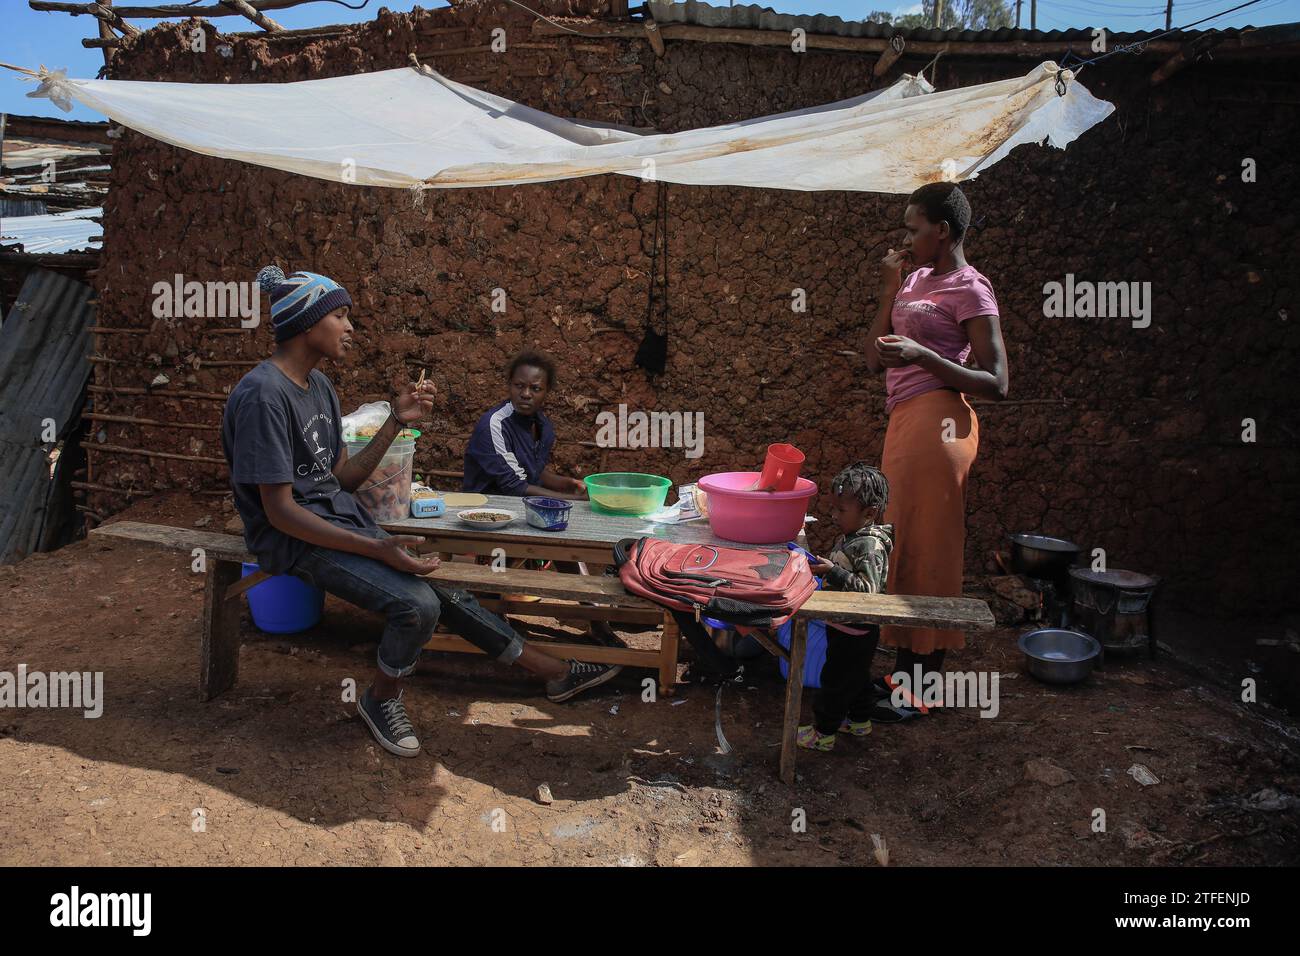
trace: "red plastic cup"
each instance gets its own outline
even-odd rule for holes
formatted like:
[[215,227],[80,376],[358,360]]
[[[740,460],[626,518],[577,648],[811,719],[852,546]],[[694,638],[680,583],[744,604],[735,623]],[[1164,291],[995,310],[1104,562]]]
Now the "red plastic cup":
[[806,456],[791,444],[779,443],[769,445],[764,465],[758,485],[762,489],[770,488],[778,492],[793,490],[800,475],[801,468]]

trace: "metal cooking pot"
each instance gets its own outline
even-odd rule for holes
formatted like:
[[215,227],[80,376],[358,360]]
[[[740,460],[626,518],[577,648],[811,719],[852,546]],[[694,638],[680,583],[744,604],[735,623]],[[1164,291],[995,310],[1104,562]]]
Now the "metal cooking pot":
[[1031,534],[1010,534],[1009,538],[1011,545],[1011,570],[1015,573],[1041,579],[1064,579],[1067,571],[1078,559],[1082,550],[1078,545],[1063,539]]
[[1087,678],[1092,671],[1101,652],[1101,645],[1095,638],[1081,632],[1056,628],[1029,631],[1019,638],[1018,646],[1025,656],[1027,670],[1035,677],[1048,683],[1059,684],[1077,683]]

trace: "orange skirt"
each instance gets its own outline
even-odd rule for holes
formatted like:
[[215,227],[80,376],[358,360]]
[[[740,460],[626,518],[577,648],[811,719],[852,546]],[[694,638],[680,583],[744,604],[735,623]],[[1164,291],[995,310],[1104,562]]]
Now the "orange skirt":
[[[965,493],[967,477],[978,450],[978,419],[962,394],[948,389],[936,389],[899,403],[891,412],[886,434],[881,468],[889,483],[889,501],[884,520],[895,525],[895,543],[890,562],[887,593],[904,595],[958,597],[962,594],[965,530]],[[962,630],[885,626],[881,628],[881,643],[926,654],[938,649],[964,648],[966,638]]]

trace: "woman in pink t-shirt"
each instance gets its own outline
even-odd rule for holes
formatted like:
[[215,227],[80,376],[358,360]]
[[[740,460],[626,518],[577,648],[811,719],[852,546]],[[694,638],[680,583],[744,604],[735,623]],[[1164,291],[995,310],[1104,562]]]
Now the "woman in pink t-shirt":
[[[1000,401],[1008,394],[1008,374],[996,300],[990,282],[965,260],[962,241],[972,216],[968,200],[954,183],[932,183],[912,193],[903,217],[907,233],[901,252],[892,249],[883,261],[883,279],[878,311],[869,332],[868,364],[874,373],[885,369],[889,420],[881,463],[892,493],[884,520],[895,525],[896,537],[887,591],[896,594],[960,596],[962,590],[966,479],[978,449],[978,420],[964,395]],[[897,668],[913,679],[917,664],[923,672],[941,671],[944,650],[964,647],[964,633],[954,629],[882,627],[881,643],[899,648]],[[902,279],[905,264],[914,270]]]

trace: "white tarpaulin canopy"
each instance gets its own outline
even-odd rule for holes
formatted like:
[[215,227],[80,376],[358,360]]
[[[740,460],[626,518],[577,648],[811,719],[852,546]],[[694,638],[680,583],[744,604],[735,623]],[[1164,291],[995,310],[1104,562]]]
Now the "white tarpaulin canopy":
[[965,181],[1002,158],[1017,144],[1046,142],[1061,149],[1114,110],[1112,104],[1093,97],[1069,72],[1045,62],[1021,77],[937,93],[924,79],[907,75],[886,89],[824,106],[679,133],[663,134],[560,118],[449,80],[424,67],[280,84],[212,84],[70,79],[59,73],[42,73],[40,93],[57,101],[75,100],[126,127],[189,150],[331,180],[376,186],[440,188],[521,184],[613,173],[686,184],[907,193],[929,181]]

